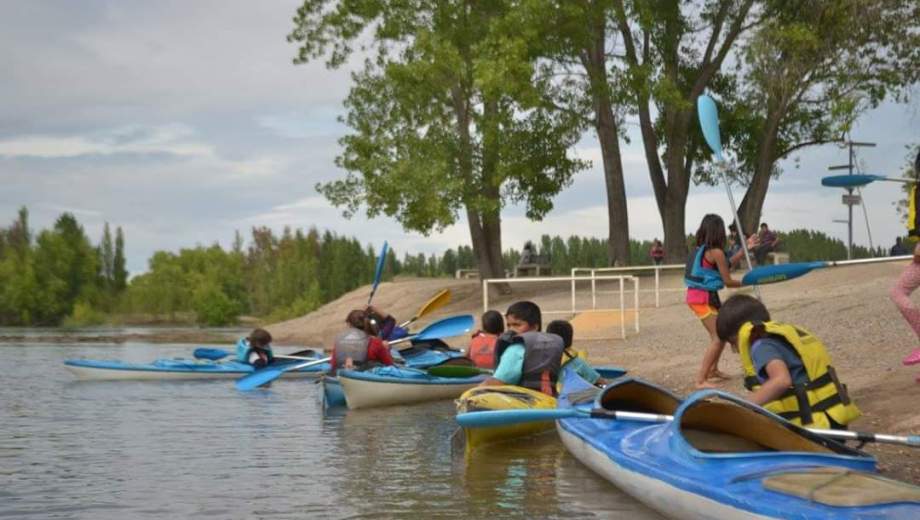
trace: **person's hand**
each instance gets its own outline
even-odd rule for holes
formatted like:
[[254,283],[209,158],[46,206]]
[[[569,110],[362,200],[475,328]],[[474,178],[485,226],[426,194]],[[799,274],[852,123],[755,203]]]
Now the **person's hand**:
[[351,370],[354,369],[354,363],[353,358],[349,357],[345,359],[344,368]]

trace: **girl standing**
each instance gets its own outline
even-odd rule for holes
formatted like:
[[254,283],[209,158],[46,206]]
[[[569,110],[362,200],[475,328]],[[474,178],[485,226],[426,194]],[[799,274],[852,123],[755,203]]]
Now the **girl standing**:
[[725,287],[740,287],[741,283],[730,276],[729,262],[723,250],[726,244],[725,226],[722,218],[714,214],[707,214],[703,219],[696,233],[696,246],[689,256],[685,271],[685,282],[687,289],[686,301],[689,307],[701,321],[710,337],[710,342],[706,350],[695,382],[696,388],[715,388],[709,379],[726,379],[729,377],[718,370],[718,361],[725,346],[716,333],[716,320],[721,303],[718,291]]

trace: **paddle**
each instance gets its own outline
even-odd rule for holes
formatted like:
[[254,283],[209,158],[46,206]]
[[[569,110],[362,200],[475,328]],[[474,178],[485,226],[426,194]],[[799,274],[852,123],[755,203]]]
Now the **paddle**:
[[902,256],[875,258],[840,261],[820,261],[772,265],[758,267],[745,274],[742,279],[742,285],[760,285],[785,281],[799,277],[815,269],[865,263],[875,263],[913,259],[912,254]]
[[449,289],[442,289],[424,304],[419,309],[413,317],[399,325],[403,329],[420,318],[436,309],[441,307],[449,302],[451,298],[451,293]]
[[277,366],[270,365],[264,368],[258,370],[236,381],[235,385],[238,391],[248,391],[268,383],[276,379],[286,372],[320,364],[331,361],[331,357],[324,358],[290,366],[285,365]]
[[[727,166],[722,154],[722,149],[718,119],[718,112],[714,100],[706,95],[700,95],[697,100],[698,118],[705,141],[720,163],[719,171],[726,189],[742,247],[749,271],[753,266],[747,245],[742,224],[738,214],[732,191],[725,172]],[[760,296],[755,287],[755,293],[759,300]]]
[[[589,418],[623,420],[656,423],[671,422],[674,416],[598,409],[590,410],[570,408],[567,409],[532,409],[481,411],[458,414],[456,418],[459,425],[463,427],[480,427],[505,426],[522,423],[548,421],[569,418]],[[818,435],[835,439],[906,445],[912,447],[920,447],[920,435],[901,436],[841,430],[833,430],[805,428],[807,430]]]
[[[426,340],[459,335],[469,331],[475,321],[471,315],[465,315],[442,319],[431,324],[416,335],[404,337],[390,343],[391,345],[415,339]],[[315,365],[330,361],[330,356],[322,359],[291,366],[269,366],[254,372],[236,381],[235,386],[239,391],[248,391],[273,381],[288,371]]]
[[379,284],[383,271],[388,249],[388,245],[386,241],[384,241],[380,254],[377,260],[372,288],[368,301],[368,306],[370,305],[373,297]]
[[917,182],[916,180],[895,178],[866,174],[856,174],[852,175],[844,175],[826,176],[821,179],[821,184],[826,187],[834,187],[851,188],[864,186],[872,182],[879,181],[900,182],[898,183],[912,184]]

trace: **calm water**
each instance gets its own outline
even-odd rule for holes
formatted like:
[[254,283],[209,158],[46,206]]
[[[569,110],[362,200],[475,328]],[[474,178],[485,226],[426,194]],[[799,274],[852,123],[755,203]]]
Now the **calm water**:
[[307,380],[280,380],[269,389],[243,394],[234,390],[231,380],[195,382],[78,382],[63,368],[63,359],[79,357],[147,361],[160,357],[188,356],[194,345],[0,345],[0,518],[299,518],[430,517],[477,518],[493,517],[564,518],[657,518],[653,513],[624,495],[568,455],[554,434],[478,452],[469,461],[451,455],[449,437],[455,429],[451,402],[384,409],[335,412],[324,416],[317,396],[320,387]]

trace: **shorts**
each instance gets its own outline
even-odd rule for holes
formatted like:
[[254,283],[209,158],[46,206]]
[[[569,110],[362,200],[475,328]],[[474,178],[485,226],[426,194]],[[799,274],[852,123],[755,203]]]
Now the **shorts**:
[[695,304],[693,303],[689,303],[687,304],[694,313],[700,320],[704,320],[710,316],[714,316],[718,315],[718,309],[710,304],[704,303]]

